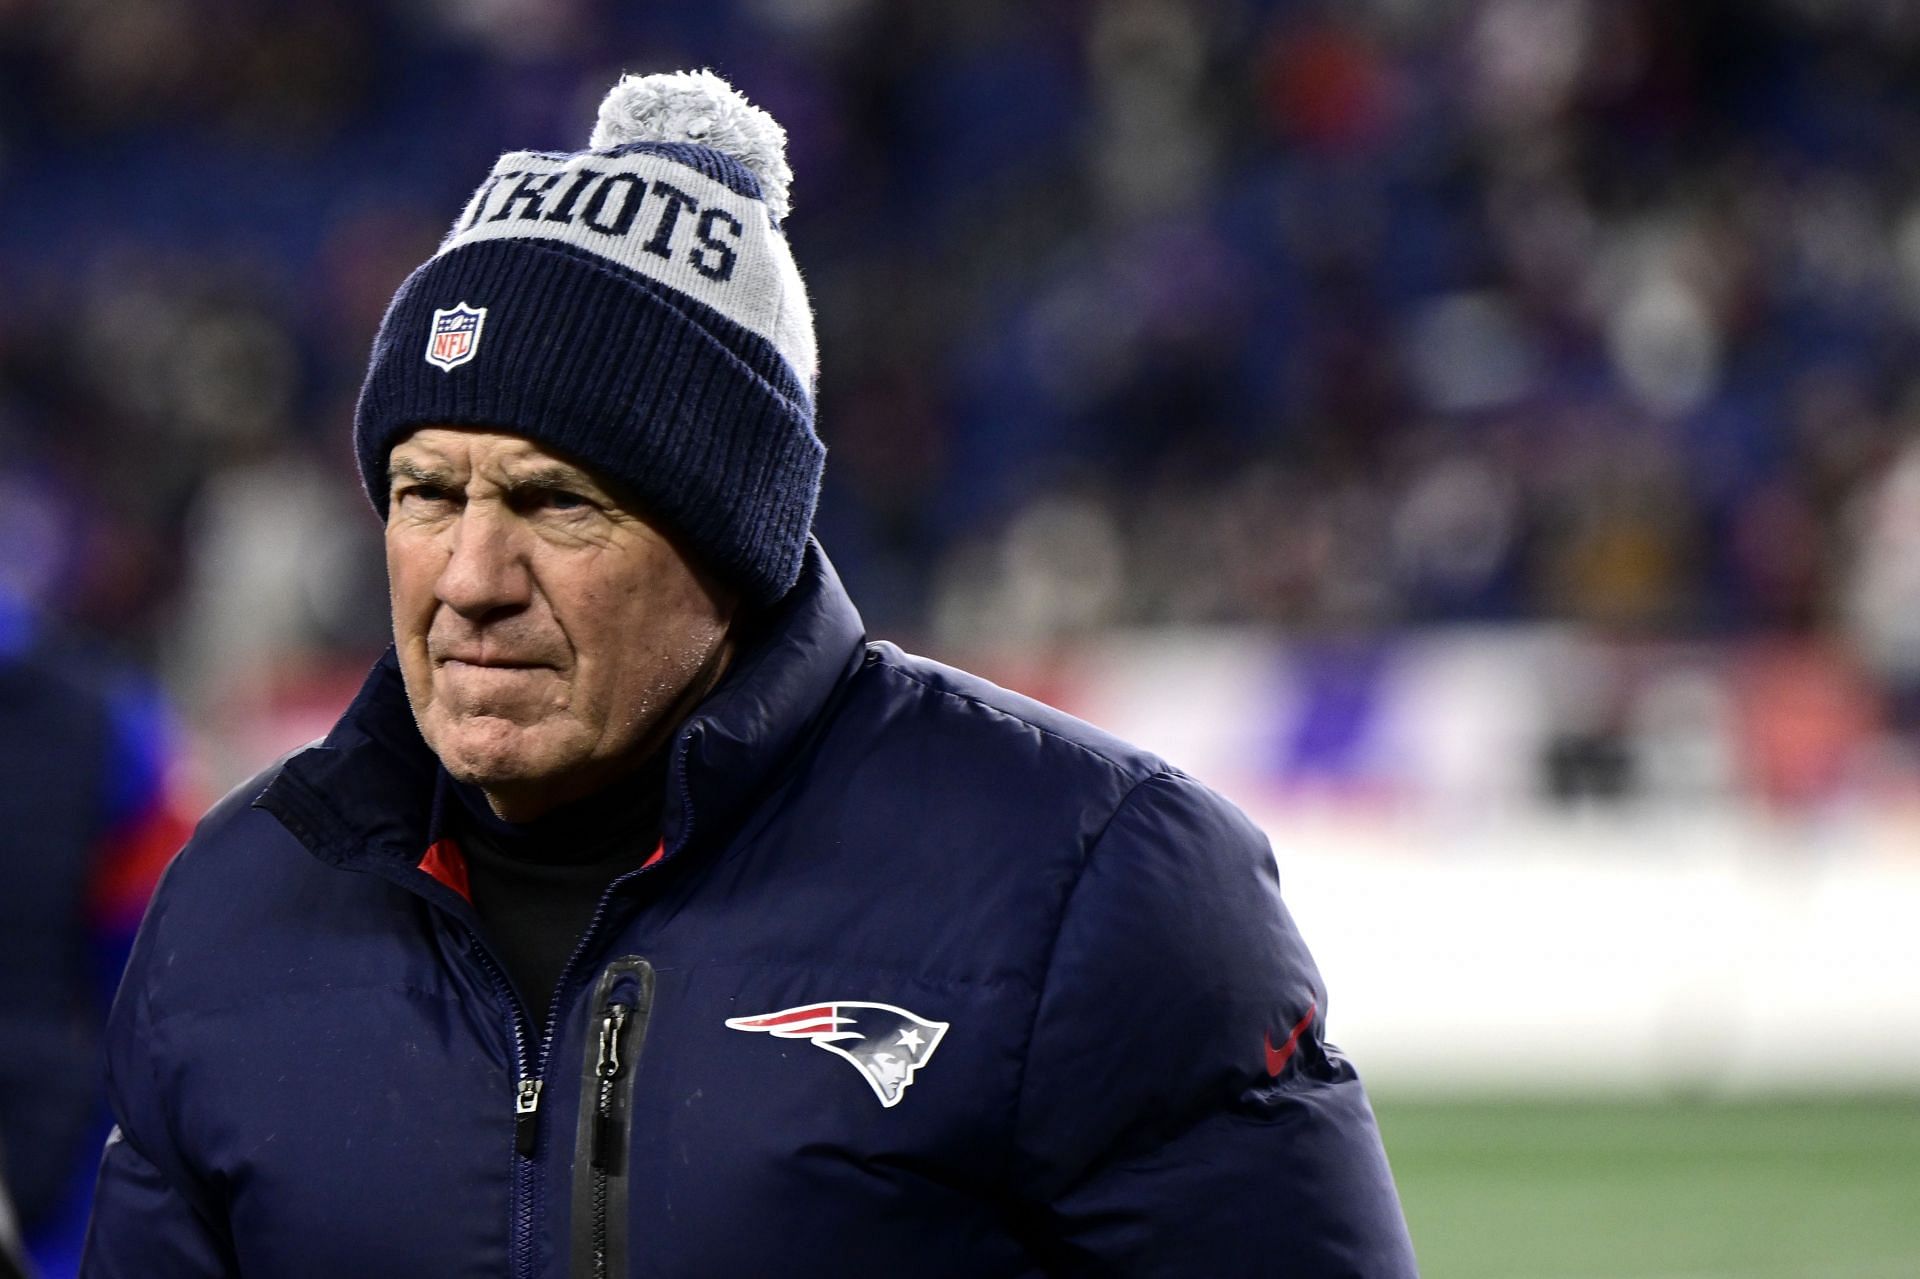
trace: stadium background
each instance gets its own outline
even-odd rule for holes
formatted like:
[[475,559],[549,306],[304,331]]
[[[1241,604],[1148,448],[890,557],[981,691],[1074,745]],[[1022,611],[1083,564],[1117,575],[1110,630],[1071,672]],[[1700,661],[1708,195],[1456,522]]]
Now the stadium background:
[[[597,97],[620,71],[712,65],[787,124],[797,178],[790,230],[819,314],[828,482],[817,527],[876,633],[973,666],[1154,746],[1243,802],[1273,833],[1288,894],[1330,978],[1330,1028],[1371,1078],[1426,1274],[1447,1276],[1862,1277],[1920,1273],[1920,326],[1920,7],[1892,0],[1047,0],[888,4],[875,0],[319,0],[0,0],[0,567],[6,595],[167,691],[177,726],[169,793],[184,812],[326,725],[384,640],[379,534],[351,475],[350,405],[380,310],[501,149],[580,146]],[[71,1268],[71,1217],[39,1233],[49,1274]]]

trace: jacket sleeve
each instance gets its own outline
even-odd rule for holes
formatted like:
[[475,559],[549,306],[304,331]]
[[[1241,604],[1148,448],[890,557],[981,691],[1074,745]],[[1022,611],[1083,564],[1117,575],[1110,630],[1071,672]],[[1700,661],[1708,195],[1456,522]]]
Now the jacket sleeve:
[[1183,775],[1162,772],[1135,787],[1094,844],[1065,908],[1040,999],[1016,1116],[1016,1185],[1030,1215],[1030,1243],[1052,1274],[1400,1279],[1418,1271],[1370,1104],[1351,1065],[1323,1039],[1327,1000],[1317,970],[1279,896],[1277,871],[1267,841],[1238,810]]
[[151,956],[165,919],[165,884],[142,926],[108,1022],[106,1045],[108,1093],[116,1123],[103,1154],[80,1272],[81,1279],[222,1279],[239,1274],[214,1198],[196,1178],[172,1140],[173,1129],[162,1087],[164,1043],[156,1033],[150,1008]]

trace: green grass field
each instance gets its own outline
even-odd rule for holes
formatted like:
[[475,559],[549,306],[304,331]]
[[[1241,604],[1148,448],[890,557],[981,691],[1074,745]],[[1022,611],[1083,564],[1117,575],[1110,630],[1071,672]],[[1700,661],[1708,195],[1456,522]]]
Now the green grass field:
[[1389,1096],[1375,1101],[1425,1279],[1920,1279],[1920,1100],[1699,1103],[1484,1103],[1396,1100]]

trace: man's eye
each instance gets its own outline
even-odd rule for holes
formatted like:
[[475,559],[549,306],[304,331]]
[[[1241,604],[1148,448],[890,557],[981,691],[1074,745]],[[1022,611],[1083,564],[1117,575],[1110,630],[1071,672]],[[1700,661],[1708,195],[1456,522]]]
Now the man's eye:
[[565,489],[540,489],[529,495],[528,504],[534,507],[557,512],[570,512],[587,509],[592,505],[591,501],[583,495]]
[[431,504],[449,501],[452,496],[451,490],[441,485],[415,483],[404,486],[398,492],[398,500],[404,504]]

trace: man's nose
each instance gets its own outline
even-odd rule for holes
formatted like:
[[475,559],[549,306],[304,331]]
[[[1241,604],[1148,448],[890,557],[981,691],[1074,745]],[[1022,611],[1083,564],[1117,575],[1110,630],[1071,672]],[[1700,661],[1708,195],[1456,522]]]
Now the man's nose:
[[525,606],[529,599],[530,575],[512,523],[484,503],[469,503],[460,515],[452,534],[452,548],[436,585],[438,598],[460,615],[477,620],[497,611]]

